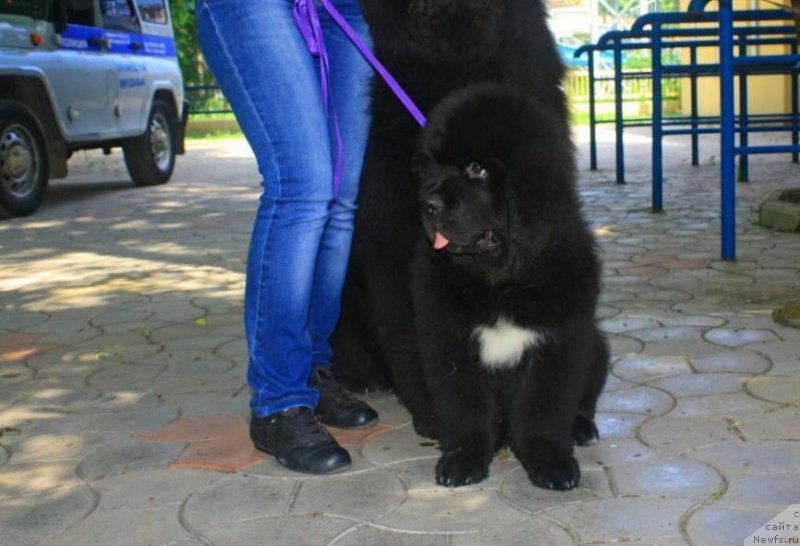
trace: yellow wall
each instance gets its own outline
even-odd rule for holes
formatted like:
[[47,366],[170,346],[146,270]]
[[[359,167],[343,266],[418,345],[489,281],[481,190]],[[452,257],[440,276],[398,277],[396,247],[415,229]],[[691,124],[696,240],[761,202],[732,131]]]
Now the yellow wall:
[[[789,76],[748,76],[748,108],[751,113],[770,113],[791,111],[791,90]],[[703,77],[698,80],[698,100],[700,115],[717,115],[719,111],[719,83],[717,77]],[[734,0],[734,9],[776,9],[773,4],[761,1]],[[718,48],[699,48],[698,53],[698,63],[719,63]],[[688,115],[690,111],[690,86],[688,80],[683,80],[681,98],[683,113]],[[764,46],[756,53],[767,54],[788,53],[790,48],[779,46]],[[681,10],[686,11],[688,4],[688,0],[681,0]],[[686,50],[682,55],[683,60],[688,63],[690,54]],[[738,82],[735,86],[736,103],[738,106]],[[760,23],[766,25],[774,22]],[[788,1],[781,2],[788,5]]]

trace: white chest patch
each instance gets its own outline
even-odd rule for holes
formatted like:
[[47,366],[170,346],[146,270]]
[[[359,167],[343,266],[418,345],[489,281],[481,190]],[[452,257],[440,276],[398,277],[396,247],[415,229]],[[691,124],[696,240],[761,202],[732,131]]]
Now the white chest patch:
[[478,343],[482,364],[489,369],[502,369],[511,368],[519,364],[525,350],[538,344],[544,340],[544,333],[520,327],[501,315],[494,326],[479,326],[474,329],[473,334]]

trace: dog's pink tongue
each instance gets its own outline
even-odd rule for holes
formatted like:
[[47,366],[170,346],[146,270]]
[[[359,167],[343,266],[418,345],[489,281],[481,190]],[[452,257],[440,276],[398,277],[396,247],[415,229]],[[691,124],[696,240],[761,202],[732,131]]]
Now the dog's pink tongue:
[[444,248],[449,244],[449,240],[443,236],[438,230],[435,235],[435,239],[433,245],[433,249],[440,250]]

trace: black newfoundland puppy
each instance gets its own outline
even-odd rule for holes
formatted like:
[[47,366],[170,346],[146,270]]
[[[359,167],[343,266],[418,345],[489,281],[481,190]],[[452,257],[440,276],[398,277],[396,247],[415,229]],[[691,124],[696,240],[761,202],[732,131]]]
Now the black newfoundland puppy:
[[609,356],[606,341],[594,322],[601,275],[593,237],[584,220],[576,191],[572,146],[566,122],[548,106],[506,86],[489,84],[467,87],[448,96],[431,114],[414,167],[420,180],[419,198],[426,240],[415,248],[412,275],[412,291],[423,370],[435,417],[435,431],[443,452],[436,469],[437,482],[448,487],[474,483],[486,478],[496,445],[508,441],[535,486],[566,491],[578,485],[580,475],[572,444],[585,445],[599,437],[593,421],[596,402],[605,381]]
[[[339,380],[354,390],[393,387],[414,417],[415,430],[429,437],[433,432],[431,404],[420,371],[414,333],[409,274],[413,245],[423,236],[418,216],[417,187],[411,172],[411,158],[421,129],[379,77],[373,83],[373,121],[365,159],[351,260],[343,297],[342,316],[332,342],[336,357],[333,370]],[[548,28],[542,0],[362,0],[363,11],[371,27],[376,54],[425,113],[451,91],[469,84],[486,80],[514,84],[537,98],[556,117],[567,120],[566,100],[560,86],[564,71],[552,36]]]

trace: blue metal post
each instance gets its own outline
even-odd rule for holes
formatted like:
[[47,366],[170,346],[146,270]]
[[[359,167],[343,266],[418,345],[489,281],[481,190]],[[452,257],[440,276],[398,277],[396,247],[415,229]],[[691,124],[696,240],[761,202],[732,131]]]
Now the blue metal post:
[[[749,143],[748,122],[749,109],[748,98],[748,87],[747,68],[743,66],[739,74],[739,143],[740,147],[747,147]],[[739,156],[739,175],[738,180],[741,182],[749,181],[749,155],[742,152]],[[739,47],[739,55],[742,59],[747,56],[747,41],[745,33],[738,33]]]
[[592,47],[587,51],[588,57],[588,75],[589,97],[589,114],[590,136],[590,170],[597,170],[597,151],[596,128],[595,82],[595,68],[594,64],[595,52]]
[[651,41],[652,90],[652,212],[659,212],[663,210],[663,191],[662,140],[663,136],[662,129],[662,62],[661,25],[655,21],[652,26]]
[[697,133],[698,125],[697,121],[699,116],[698,99],[698,78],[694,68],[697,63],[697,48],[693,45],[690,49],[690,63],[692,66],[690,77],[691,109],[691,127],[693,130],[691,137],[691,144],[692,148],[691,153],[691,164],[696,167],[699,163],[699,134]]
[[622,70],[621,39],[615,36],[613,44],[614,72],[615,106],[616,153],[616,182],[619,184],[624,184],[624,154],[623,131],[623,105],[622,98],[623,94],[622,79]]
[[735,201],[735,173],[734,94],[733,23],[732,0],[719,0],[720,52],[720,91],[721,113],[721,230],[722,234],[721,255],[723,260],[736,260]]
[[[798,111],[800,99],[800,92],[798,88],[798,70],[796,68],[792,70],[790,75],[791,79],[792,121],[792,145],[797,146],[800,142],[800,134],[798,131],[798,124],[800,124],[799,112]],[[798,163],[800,154],[796,151],[792,153],[792,163]],[[792,42],[792,54],[796,55],[798,52],[798,46],[797,42]]]

